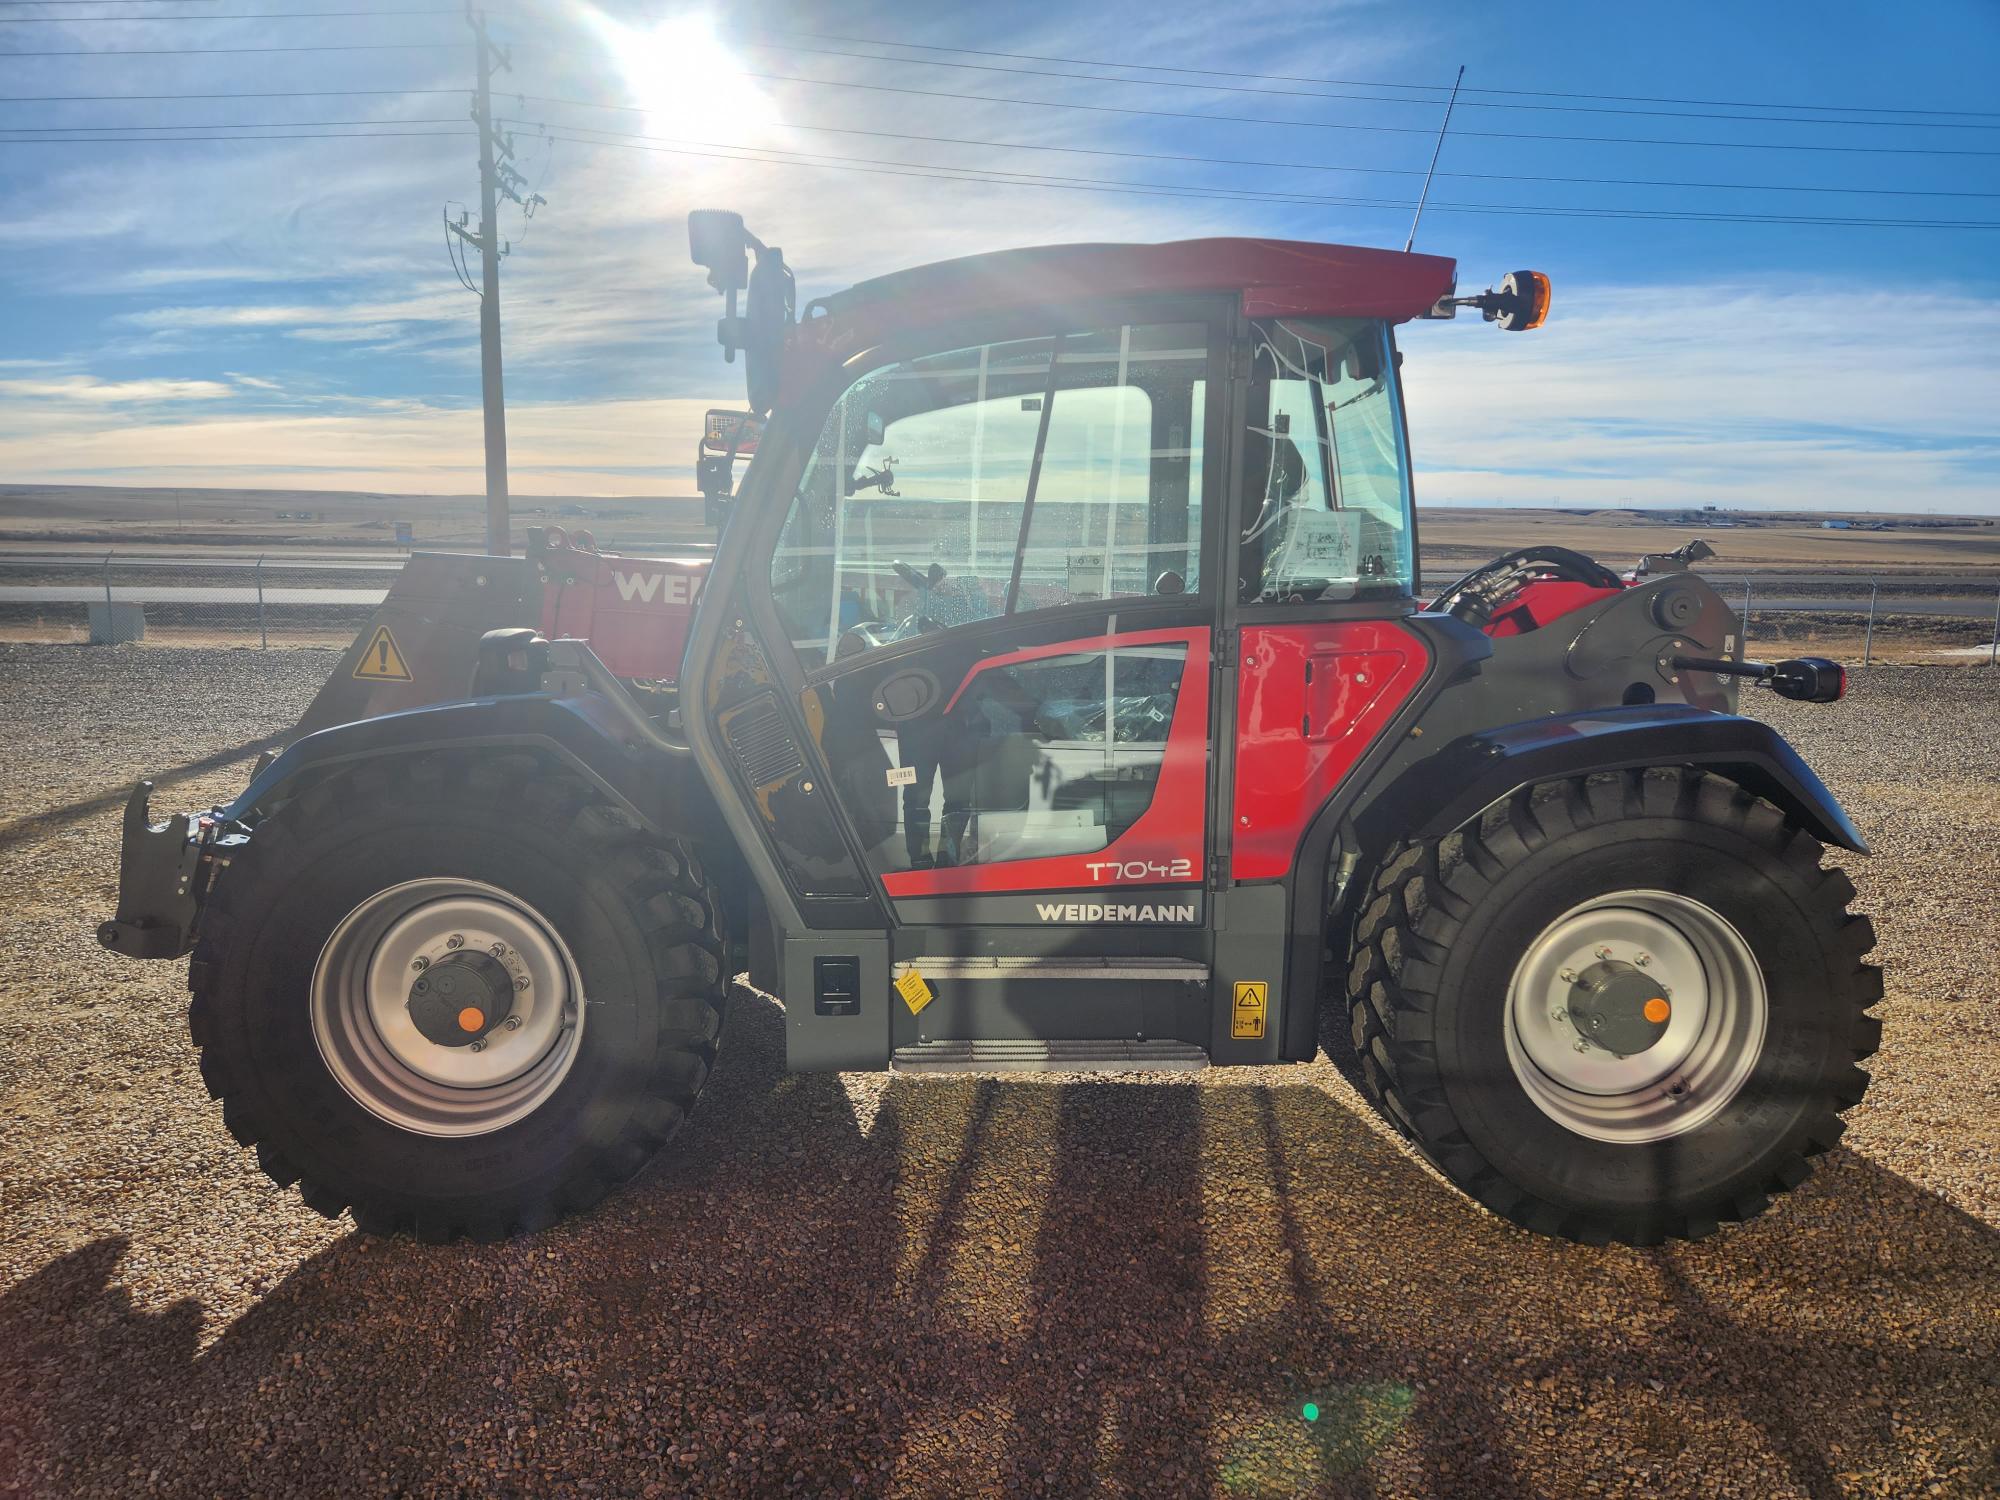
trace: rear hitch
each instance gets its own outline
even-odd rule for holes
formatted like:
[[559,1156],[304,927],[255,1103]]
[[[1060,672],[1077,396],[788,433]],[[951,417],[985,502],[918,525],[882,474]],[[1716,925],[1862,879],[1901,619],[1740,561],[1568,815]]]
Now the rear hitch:
[[119,896],[115,917],[97,928],[97,938],[103,947],[135,959],[171,959],[190,951],[200,897],[195,887],[211,827],[178,813],[156,827],[149,820],[149,798],[154,784],[144,780],[136,786],[124,811]]

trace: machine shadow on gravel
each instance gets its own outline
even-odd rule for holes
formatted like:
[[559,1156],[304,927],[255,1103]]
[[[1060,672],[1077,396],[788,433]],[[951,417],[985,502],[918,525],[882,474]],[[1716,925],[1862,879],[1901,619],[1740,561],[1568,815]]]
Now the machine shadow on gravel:
[[[739,986],[714,1084],[679,1151],[585,1218],[507,1245],[438,1247],[353,1235],[306,1262],[205,1347],[198,1303],[138,1311],[118,1279],[128,1241],[110,1236],[56,1258],[0,1298],[0,1487],[217,1493],[547,1491],[556,1479],[595,1481],[600,1493],[999,1493],[1225,1494],[1528,1493],[1641,1463],[1671,1467],[1689,1448],[1756,1435],[1762,1463],[1806,1493],[1901,1440],[1890,1418],[1921,1425],[1937,1452],[1990,1456],[1997,1433],[1990,1370],[1977,1350],[1884,1314],[1885,1287],[1926,1285],[1937,1306],[1991,1304],[2000,1281],[2000,1235],[1899,1178],[1845,1151],[1760,1224],[1670,1251],[1590,1250],[1527,1234],[1490,1217],[1423,1173],[1342,1102],[1314,1086],[894,1078],[858,1102],[840,1076],[783,1074],[782,1011]],[[1587,1401],[1597,1413],[1588,1446],[1535,1434]],[[1850,1238],[1859,1215],[1886,1230],[1863,1252]],[[1734,1428],[1683,1425],[1696,1408]]]

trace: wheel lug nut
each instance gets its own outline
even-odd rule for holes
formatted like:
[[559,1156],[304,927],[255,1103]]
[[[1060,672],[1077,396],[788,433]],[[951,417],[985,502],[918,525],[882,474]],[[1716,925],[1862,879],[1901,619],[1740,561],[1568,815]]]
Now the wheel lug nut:
[[1651,956],[1643,952],[1636,955],[1634,961],[1637,966],[1643,968],[1649,967],[1652,961]]
[[1560,971],[1558,976],[1561,981],[1567,983],[1576,983],[1577,976],[1574,970],[1566,968]]
[[477,1039],[470,1043],[470,1050],[475,1053],[483,1052],[486,1048],[487,1044],[484,1039]]
[[507,951],[505,943],[496,942],[490,945],[490,953],[495,957],[503,957]]
[[462,935],[454,933],[447,938],[446,943],[447,948],[456,950],[464,945],[464,939]]
[[412,963],[412,969],[417,972],[421,972],[428,968],[430,962],[428,958],[421,956],[417,956]]
[[1591,1043],[1579,1037],[1573,1044],[1573,1050],[1579,1053],[1588,1051]]
[[516,978],[514,982],[514,987],[519,991],[525,991],[529,986],[529,980],[527,976],[523,975]]
[[1568,1020],[1568,1013],[1566,1009],[1561,1007],[1557,1007],[1550,1012],[1551,1019],[1556,1022],[1560,1023]]
[[505,1029],[512,1031],[518,1030],[522,1023],[520,1017],[510,1015],[503,1023]]
[[1603,946],[1595,950],[1595,956],[1601,960],[1610,960],[1614,951],[1608,946]]

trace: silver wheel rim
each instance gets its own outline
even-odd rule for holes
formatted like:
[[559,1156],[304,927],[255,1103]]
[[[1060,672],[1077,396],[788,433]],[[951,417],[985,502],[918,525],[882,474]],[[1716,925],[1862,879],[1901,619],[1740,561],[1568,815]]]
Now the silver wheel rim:
[[[429,1136],[471,1136],[496,1131],[533,1113],[557,1090],[575,1060],[585,1014],[579,977],[570,952],[550,923],[534,908],[496,887],[472,880],[437,878],[407,882],[382,890],[356,906],[330,933],[315,965],[310,996],[312,1027],[321,1057],[344,1092],[372,1113],[402,1129]],[[441,958],[464,947],[491,955],[513,976],[514,1012],[475,1046],[443,1046],[426,1038],[407,1012],[412,983]]]
[[[1605,895],[1566,911],[1531,942],[1515,969],[1508,992],[1505,1033],[1508,1061],[1525,1092],[1542,1112],[1576,1134],[1609,1142],[1635,1144],[1668,1139],[1698,1128],[1723,1110],[1747,1082],[1762,1052],[1769,1006],[1764,975],[1741,932],[1713,909],[1676,893],[1632,889]],[[1584,1040],[1567,1009],[1579,975],[1604,962],[1628,966],[1653,980],[1671,1009],[1659,1039],[1643,1050],[1624,1056]]]

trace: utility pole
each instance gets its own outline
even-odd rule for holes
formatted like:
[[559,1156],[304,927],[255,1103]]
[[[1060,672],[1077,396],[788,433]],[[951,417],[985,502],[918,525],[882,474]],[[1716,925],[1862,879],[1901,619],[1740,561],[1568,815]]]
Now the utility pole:
[[516,202],[522,201],[510,185],[503,189],[499,176],[512,145],[496,138],[491,111],[491,80],[495,65],[510,70],[509,58],[488,39],[485,14],[468,9],[467,16],[475,35],[477,51],[477,90],[472,115],[480,136],[481,220],[477,236],[460,224],[447,227],[480,250],[482,267],[480,321],[485,463],[487,487],[486,551],[494,555],[511,555],[511,543],[499,295],[499,264],[503,251],[498,236],[497,200],[502,191]]

